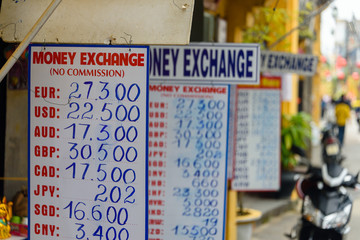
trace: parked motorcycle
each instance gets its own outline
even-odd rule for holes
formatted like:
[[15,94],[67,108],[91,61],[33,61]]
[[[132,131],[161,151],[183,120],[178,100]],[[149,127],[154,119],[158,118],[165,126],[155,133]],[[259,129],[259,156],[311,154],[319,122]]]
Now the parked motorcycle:
[[332,138],[337,136],[338,134],[338,128],[336,123],[328,122],[327,122],[325,126],[321,132],[322,134],[321,142],[322,150],[324,150],[324,146],[325,142],[328,138]]
[[314,167],[308,164],[308,171],[297,181],[296,189],[299,195],[303,199],[301,215],[301,218],[293,228],[290,234],[285,234],[289,239],[311,240],[341,240],[345,239],[350,230],[349,224],[353,202],[345,188],[353,188],[360,189],[360,185],[358,182],[358,174],[355,176],[350,174],[341,164],[345,158],[341,154],[340,144],[336,137],[330,133],[322,138],[322,154],[323,162],[321,167]]

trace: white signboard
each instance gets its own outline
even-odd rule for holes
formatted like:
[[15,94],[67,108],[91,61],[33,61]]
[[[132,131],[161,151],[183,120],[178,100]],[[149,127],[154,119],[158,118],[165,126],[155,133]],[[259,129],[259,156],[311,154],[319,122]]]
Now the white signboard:
[[228,84],[259,84],[260,60],[260,47],[256,44],[192,44],[188,46],[152,46],[150,49],[150,79],[168,82],[181,82],[202,83],[207,84],[211,83]]
[[260,86],[238,86],[237,97],[237,118],[235,142],[236,142],[235,149],[235,162],[233,172],[232,189],[240,191],[271,191],[278,190],[280,185],[280,130],[281,125],[280,121],[281,113],[281,78],[271,77],[265,77],[261,79]]
[[166,240],[203,239],[220,240],[224,239],[225,225],[225,212],[227,181],[226,175],[227,157],[229,86],[209,85],[150,84],[149,133],[149,239]]
[[148,91],[148,48],[144,47],[127,48],[91,46],[46,46],[34,45],[30,47],[29,128],[29,213],[30,217],[29,230],[29,239],[79,239],[90,240],[113,239],[148,239],[147,224],[148,203],[147,196],[147,163],[148,156],[147,145],[148,123],[147,111]]
[[[171,1],[165,0],[100,0],[62,0],[57,8],[36,36],[32,42],[43,43],[73,43],[96,44],[110,44],[114,45],[121,44],[187,44],[189,43],[192,18],[194,6],[194,0]],[[16,42],[22,41],[32,27],[53,0],[2,0],[0,19],[1,36],[4,41]]]
[[317,67],[318,58],[316,56],[307,54],[293,54],[284,52],[262,51],[261,54],[261,72],[266,73],[295,73],[301,75],[308,76],[312,76],[316,73]]

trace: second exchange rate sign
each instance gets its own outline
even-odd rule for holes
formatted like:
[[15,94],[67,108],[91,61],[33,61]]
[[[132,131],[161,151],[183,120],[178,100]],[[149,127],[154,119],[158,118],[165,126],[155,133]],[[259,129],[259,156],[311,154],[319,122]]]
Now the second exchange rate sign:
[[226,186],[226,166],[228,130],[228,111],[229,87],[225,85],[210,85],[150,84],[149,131],[149,238],[163,240],[219,240],[224,239]]

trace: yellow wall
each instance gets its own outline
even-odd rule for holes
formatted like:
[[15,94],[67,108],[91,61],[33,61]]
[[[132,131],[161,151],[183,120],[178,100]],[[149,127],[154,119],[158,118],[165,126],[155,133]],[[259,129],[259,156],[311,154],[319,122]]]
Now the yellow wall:
[[[292,97],[291,101],[286,101],[282,102],[282,112],[288,114],[295,114],[298,110],[298,94],[299,78],[297,74],[292,74]],[[293,0],[291,1],[279,1],[279,6],[286,8],[288,13],[290,17],[290,20],[286,26],[286,30],[289,31],[294,28],[298,26],[299,0]],[[290,43],[288,51],[294,54],[297,54],[299,50],[299,35],[298,31],[294,31],[288,36],[288,40]]]
[[228,23],[228,29],[227,36],[228,42],[241,43],[242,41],[242,31],[245,29],[246,25],[246,19],[247,13],[252,11],[252,8],[254,5],[253,1],[244,1],[228,0],[224,0],[220,2],[223,2],[225,9],[222,10]]
[[[320,63],[318,63],[317,73],[313,76],[312,83],[312,118],[314,122],[318,124],[320,123],[321,113],[321,84],[320,67]],[[320,46],[320,16],[317,16],[315,20],[316,41],[314,42],[313,49],[314,55],[318,56],[319,60],[321,55]]]

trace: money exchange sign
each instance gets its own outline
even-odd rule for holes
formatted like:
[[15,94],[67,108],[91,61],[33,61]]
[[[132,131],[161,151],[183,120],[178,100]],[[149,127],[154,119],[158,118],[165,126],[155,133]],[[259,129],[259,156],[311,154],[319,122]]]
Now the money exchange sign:
[[29,157],[30,239],[78,239],[91,240],[114,239],[147,239],[147,175],[148,153],[147,149],[148,121],[147,103],[148,99],[148,47],[129,47],[54,46],[31,45],[30,49],[29,126]]

